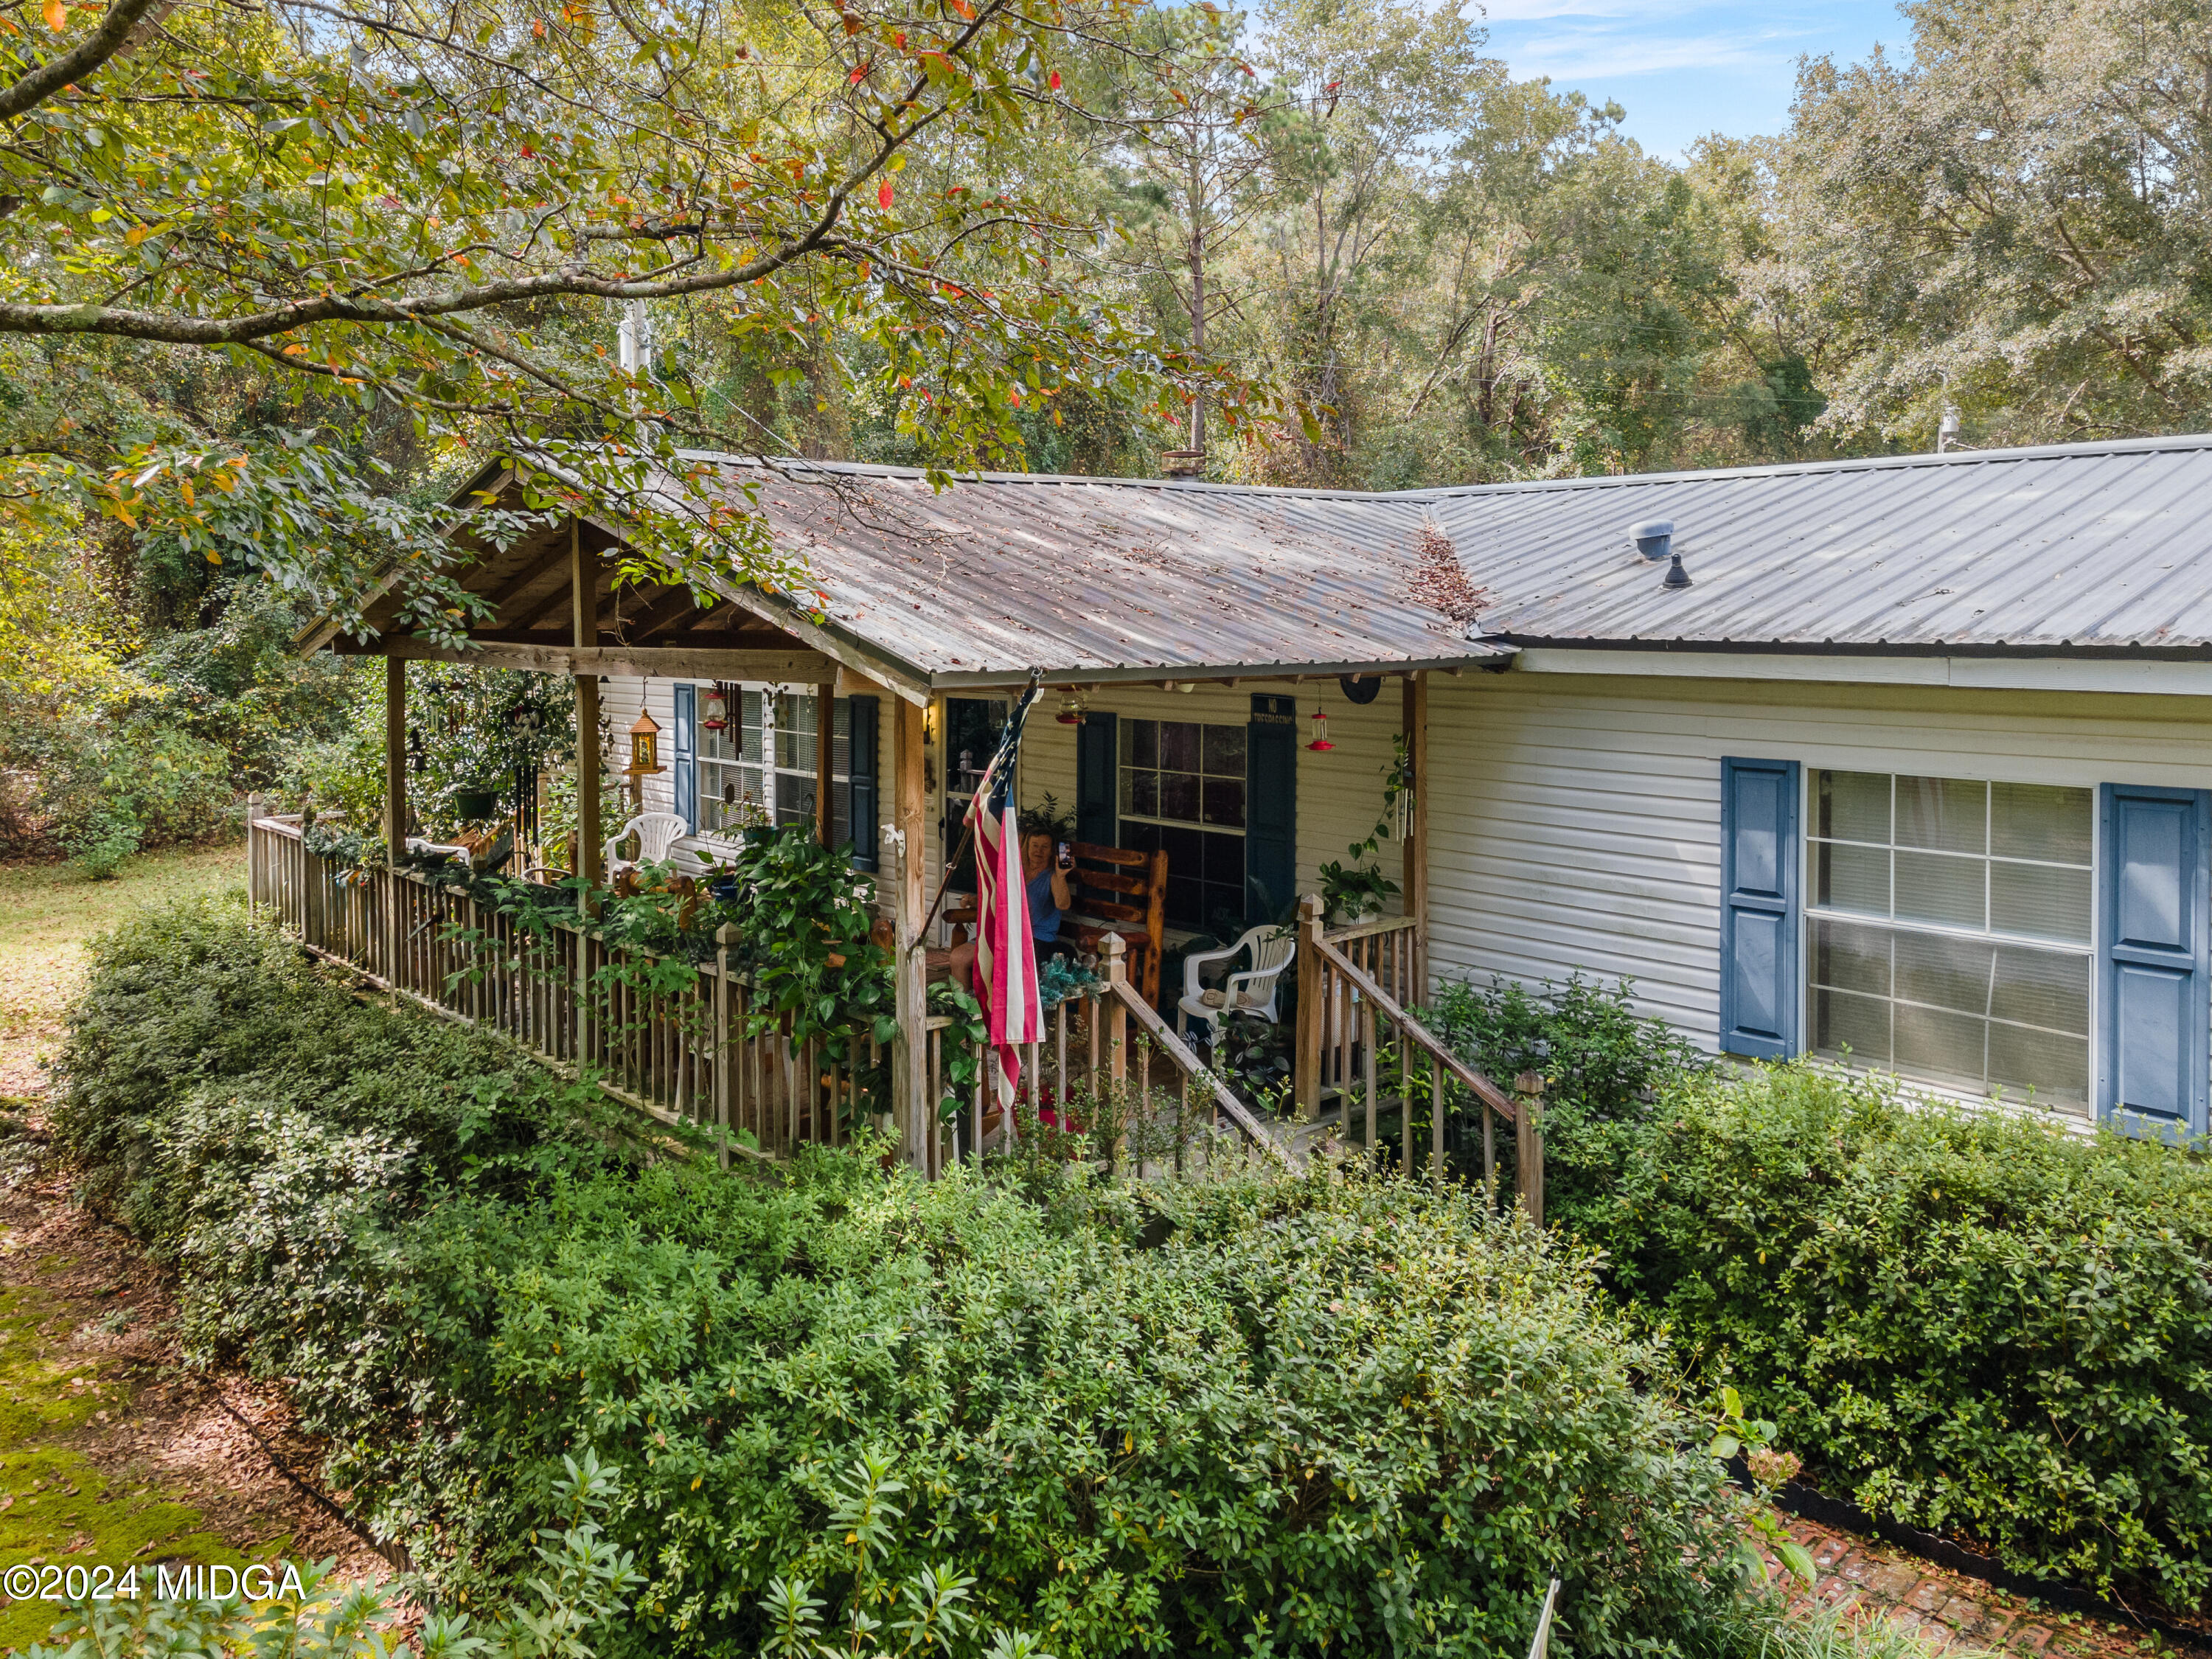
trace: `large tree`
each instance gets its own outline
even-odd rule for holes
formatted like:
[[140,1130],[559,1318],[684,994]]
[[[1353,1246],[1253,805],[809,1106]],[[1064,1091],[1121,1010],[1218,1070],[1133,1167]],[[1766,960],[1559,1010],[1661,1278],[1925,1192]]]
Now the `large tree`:
[[1944,405],[1959,404],[1973,431],[1994,440],[2027,441],[2201,428],[2212,416],[2212,33],[2202,0],[1923,0],[1905,8],[1916,31],[1909,66],[1881,56],[1844,69],[1822,59],[1806,66],[1784,156],[1783,258],[1817,280],[1832,331],[1846,341],[1827,422],[1844,436],[1929,443]]
[[[1164,357],[1074,278],[1092,228],[1051,193],[1025,189],[1024,151],[1069,112],[1063,72],[1087,54],[1128,50],[1128,0],[16,0],[0,6],[0,374],[7,378],[0,490],[18,513],[68,518],[90,507],[217,559],[246,558],[322,602],[343,605],[372,568],[398,568],[416,596],[412,623],[435,629],[468,603],[442,574],[451,521],[434,502],[410,497],[325,423],[239,441],[170,397],[143,392],[210,356],[372,410],[402,411],[432,459],[513,457],[536,477],[541,506],[585,501],[634,515],[645,552],[678,573],[710,556],[772,584],[803,580],[746,511],[713,510],[685,448],[757,449],[757,430],[710,398],[674,349],[625,367],[611,347],[623,307],[713,307],[727,336],[784,349],[832,335],[861,342],[920,453],[945,467],[971,464],[1016,441],[1021,410],[1069,392],[1128,400],[1206,383],[1202,368]],[[648,461],[692,483],[692,512],[657,513],[641,491]],[[471,529],[497,538],[519,526],[482,511]]]

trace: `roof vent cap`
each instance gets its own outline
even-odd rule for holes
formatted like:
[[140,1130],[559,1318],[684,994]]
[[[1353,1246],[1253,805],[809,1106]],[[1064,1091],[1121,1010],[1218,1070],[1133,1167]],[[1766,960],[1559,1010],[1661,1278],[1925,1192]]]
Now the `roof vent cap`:
[[1647,560],[1656,561],[1669,558],[1671,538],[1674,527],[1672,520],[1648,520],[1632,525],[1629,532],[1640,555]]
[[1692,585],[1692,579],[1684,568],[1680,553],[1672,554],[1670,567],[1662,579],[1662,587],[1670,590],[1687,587]]

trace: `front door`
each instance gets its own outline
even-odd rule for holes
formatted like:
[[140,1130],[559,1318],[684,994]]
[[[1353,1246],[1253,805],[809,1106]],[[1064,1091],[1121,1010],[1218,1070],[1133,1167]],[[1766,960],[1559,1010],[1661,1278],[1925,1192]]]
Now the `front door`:
[[967,892],[975,890],[972,850],[960,848],[967,815],[984,769],[998,746],[1006,723],[1009,705],[1004,699],[948,699],[945,706],[944,813],[940,820],[941,845],[949,852],[961,848],[950,885]]

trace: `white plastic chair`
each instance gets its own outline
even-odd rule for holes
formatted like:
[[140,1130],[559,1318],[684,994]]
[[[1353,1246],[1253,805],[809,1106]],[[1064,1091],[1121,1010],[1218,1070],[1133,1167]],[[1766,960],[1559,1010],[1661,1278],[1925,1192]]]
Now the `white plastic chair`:
[[[676,842],[689,835],[689,826],[684,817],[673,813],[646,812],[632,818],[604,846],[605,868],[610,879],[620,869],[644,862],[655,862],[667,860]],[[635,861],[617,859],[617,848],[635,833],[639,842],[639,856]]]
[[[1280,976],[1295,955],[1296,938],[1291,931],[1267,923],[1247,930],[1235,943],[1221,950],[1189,955],[1184,959],[1185,988],[1177,1006],[1177,1032],[1182,1034],[1190,1018],[1206,1021],[1209,1048],[1218,1036],[1219,1022],[1224,1015],[1235,1012],[1275,1022],[1278,986]],[[1230,975],[1217,1002],[1209,1000],[1200,983],[1205,968],[1231,960],[1249,951],[1252,967]]]

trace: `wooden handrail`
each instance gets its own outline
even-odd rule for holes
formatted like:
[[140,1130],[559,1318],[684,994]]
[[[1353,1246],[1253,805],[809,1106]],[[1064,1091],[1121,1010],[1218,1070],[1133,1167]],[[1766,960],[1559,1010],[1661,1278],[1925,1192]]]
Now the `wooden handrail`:
[[1358,939],[1419,928],[1420,925],[1419,918],[1409,915],[1378,918],[1325,933],[1324,937],[1331,942],[1340,944]]
[[1518,1122],[1517,1103],[1488,1079],[1468,1067],[1326,938],[1316,936],[1309,941],[1353,987],[1371,1001],[1378,1012],[1400,1027],[1411,1039],[1492,1109],[1510,1121]]
[[1115,978],[1109,981],[1109,990],[1133,1014],[1154,1043],[1188,1075],[1203,1080],[1211,1091],[1215,1104],[1286,1169],[1296,1167],[1286,1152],[1267,1129],[1211,1073],[1195,1054],[1176,1035],[1136,988],[1123,979]]

